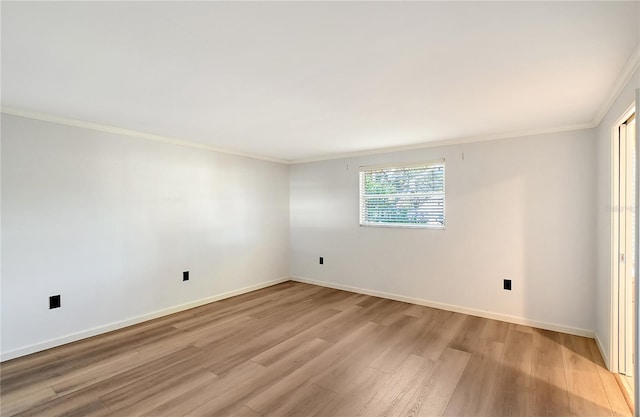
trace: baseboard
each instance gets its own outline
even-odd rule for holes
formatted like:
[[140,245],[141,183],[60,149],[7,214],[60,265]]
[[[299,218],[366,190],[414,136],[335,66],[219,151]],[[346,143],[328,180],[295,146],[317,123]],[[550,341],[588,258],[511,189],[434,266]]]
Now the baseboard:
[[133,325],[164,316],[197,307],[213,302],[250,292],[264,288],[284,282],[289,281],[289,276],[280,278],[208,297],[165,309],[146,314],[122,321],[116,322],[42,342],[6,352],[0,353],[0,362],[2,362],[62,345]]
[[598,333],[595,333],[595,337],[596,344],[599,350],[604,362],[607,369],[607,370],[611,371],[611,365],[610,360],[607,354],[599,337]]
[[304,283],[368,295],[404,302],[450,311],[496,320],[564,333],[591,338],[595,338],[595,332],[591,330],[577,328],[556,324],[537,321],[515,316],[508,315],[482,310],[473,309],[460,306],[442,303],[421,299],[390,293],[338,284],[301,277],[293,277],[292,275],[291,280]]

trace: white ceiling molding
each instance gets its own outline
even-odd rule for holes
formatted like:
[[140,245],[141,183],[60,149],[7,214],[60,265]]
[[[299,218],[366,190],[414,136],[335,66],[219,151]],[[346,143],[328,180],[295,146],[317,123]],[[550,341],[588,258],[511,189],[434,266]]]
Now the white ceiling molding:
[[52,115],[26,111],[12,108],[2,107],[0,113],[26,118],[65,125],[159,142],[179,146],[195,148],[225,154],[284,164],[298,164],[321,161],[356,157],[370,155],[413,150],[452,145],[499,140],[586,129],[597,127],[592,123],[581,124],[542,129],[537,129],[525,131],[509,132],[485,136],[456,138],[437,141],[425,142],[420,144],[374,149],[370,150],[326,155],[315,158],[308,158],[288,160],[250,154],[214,147],[189,140],[172,138],[111,126]]
[[421,144],[402,146],[384,148],[365,151],[360,151],[347,153],[327,155],[321,157],[298,159],[290,161],[291,164],[298,164],[328,160],[357,157],[370,155],[415,150],[443,146],[447,146],[508,139],[571,131],[576,130],[588,129],[596,127],[593,123],[587,123],[544,129],[537,129],[525,131],[503,133],[491,135],[474,137],[456,138],[437,141],[426,142]]
[[0,112],[5,114],[65,125],[132,137],[160,142],[167,144],[189,147],[225,154],[272,162],[284,164],[291,163],[287,160],[233,151],[216,147],[205,144],[183,139],[171,138],[153,134],[90,122],[62,117],[53,115],[31,112],[13,108],[1,107]]
[[630,57],[624,67],[622,71],[618,77],[610,94],[600,110],[593,119],[593,125],[598,126],[622,91],[627,84],[631,79],[632,75],[640,68],[640,43]]

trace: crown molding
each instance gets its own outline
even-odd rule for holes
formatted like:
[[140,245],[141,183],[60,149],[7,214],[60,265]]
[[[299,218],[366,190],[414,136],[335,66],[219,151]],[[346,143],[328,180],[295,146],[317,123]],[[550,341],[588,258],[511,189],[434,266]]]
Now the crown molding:
[[598,113],[594,117],[593,122],[594,126],[598,126],[613,105],[616,100],[633,75],[640,67],[640,44],[639,44],[629,58],[618,77],[611,92]]
[[216,147],[188,140],[173,138],[107,125],[52,115],[34,112],[8,107],[1,107],[0,112],[5,114],[65,125],[132,137],[174,145],[195,148],[213,152],[248,158],[284,164],[290,164],[288,160],[240,152]]
[[509,139],[522,137],[564,132],[576,130],[589,129],[596,127],[593,123],[578,124],[551,128],[522,131],[507,132],[493,135],[469,137],[455,138],[402,146],[389,147],[372,150],[348,152],[349,153],[329,154],[324,156],[291,160],[290,164],[299,164],[329,160],[358,157],[363,156],[396,152],[415,150],[444,146]]
[[321,161],[356,157],[437,147],[514,138],[592,128],[598,126],[593,123],[571,125],[551,128],[509,132],[484,136],[455,138],[416,144],[390,147],[368,150],[343,153],[329,154],[323,156],[290,160],[269,157],[239,152],[216,147],[192,141],[167,137],[128,129],[47,114],[33,112],[7,107],[1,107],[0,113],[54,123],[143,139],[150,140],[172,145],[189,147],[219,153],[284,164],[298,164]]

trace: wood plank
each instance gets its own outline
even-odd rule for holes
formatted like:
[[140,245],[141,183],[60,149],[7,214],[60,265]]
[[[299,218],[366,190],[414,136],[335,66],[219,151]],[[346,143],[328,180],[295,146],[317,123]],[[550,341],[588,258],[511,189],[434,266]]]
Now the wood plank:
[[187,392],[204,388],[213,382],[218,377],[209,371],[205,370],[198,370],[194,372],[185,374],[180,377],[172,377],[156,385],[149,385],[135,389],[127,387],[124,391],[125,397],[113,401],[115,393],[111,393],[102,399],[104,404],[109,406],[115,416],[138,416],[150,411]]
[[573,415],[608,416],[613,415],[608,399],[592,357],[587,338],[564,335],[559,335],[566,378],[571,411]]
[[409,315],[406,316],[412,319],[408,321],[404,329],[393,336],[390,346],[381,354],[376,359],[371,365],[373,367],[389,374],[393,374],[409,356],[423,345],[423,341],[427,338],[432,330],[437,324],[436,315],[428,315],[424,314],[419,318]]
[[495,320],[491,320],[487,319],[486,324],[480,336],[483,339],[500,343],[504,343],[509,329],[509,323]]
[[148,359],[144,360],[138,352],[133,350],[109,359],[97,362],[91,366],[81,367],[64,375],[47,382],[58,396],[69,393],[79,389],[106,379],[149,361]]
[[320,417],[355,416],[362,409],[390,378],[389,374],[374,368],[367,368],[352,377],[351,384],[346,389],[338,393],[331,403],[317,412],[315,416]]
[[[594,364],[595,364],[609,402],[613,415],[617,417],[631,417],[633,414],[633,409],[628,405],[632,403],[632,399],[627,400],[625,393],[616,379],[620,377],[613,374],[607,370],[603,359],[594,339],[587,340],[588,341]],[[618,390],[614,384],[618,384],[619,389]]]
[[442,353],[449,345],[451,341],[455,338],[459,331],[467,316],[466,315],[439,310],[435,319],[437,323],[425,336],[421,338],[419,343],[414,351],[415,354],[432,361],[436,361]]
[[407,396],[407,400],[403,400],[404,410],[399,414],[403,415],[420,416],[425,417],[442,415],[467,365],[470,355],[468,352],[459,351],[455,349],[447,348],[436,363],[432,371],[425,379],[422,383],[416,385],[411,392]]
[[487,320],[476,316],[466,316],[456,332],[448,346],[453,349],[464,351],[470,353],[481,351],[484,347],[484,343],[477,343],[482,340],[481,336],[487,323]]
[[243,405],[234,412],[233,413],[228,415],[228,417],[260,417],[260,414],[259,414],[247,406]]
[[[204,385],[218,376],[207,370],[199,368],[196,364],[186,367],[182,363],[167,368],[161,372],[158,372],[101,396],[101,401],[112,410],[119,410],[127,408],[132,408],[136,405],[147,404],[147,399],[156,397],[159,395],[171,399],[175,389],[184,385],[189,386],[190,381],[197,381],[197,385]],[[182,392],[180,392],[174,396],[179,396]]]
[[[328,368],[314,379],[315,384],[325,388],[333,390],[339,393],[345,392],[353,382],[353,376],[361,374],[366,369],[390,346],[402,335],[415,329],[414,324],[419,320],[403,314],[403,318],[392,326],[380,326],[380,332],[371,336],[359,346],[351,351],[346,357],[337,364]],[[404,351],[404,358],[409,357],[409,348]],[[395,352],[400,356],[401,352]]]
[[496,378],[487,415],[496,417],[519,416],[529,415],[530,407],[530,382],[533,336],[531,332],[522,332],[519,325],[511,325],[505,341],[504,350]]
[[197,409],[196,414],[235,412],[237,407],[243,405],[248,398],[261,392],[274,383],[288,375],[296,369],[313,359],[333,345],[321,339],[315,339],[297,346],[268,367],[249,361],[235,367],[227,373],[220,376],[214,384],[210,384],[202,389],[193,390],[165,403],[151,411],[149,415],[160,417],[167,416],[184,415]]
[[368,417],[394,415],[398,415],[403,408],[402,401],[411,395],[415,387],[422,383],[433,368],[433,362],[418,356],[411,354],[402,365],[375,394],[363,407],[357,414],[359,416]]
[[312,383],[291,389],[289,393],[277,407],[268,413],[271,416],[287,417],[304,416],[313,416],[333,402],[337,396],[335,392]]
[[2,396],[2,400],[0,404],[0,410],[2,415],[14,415],[32,408],[56,398],[57,398],[57,394],[49,387],[40,385],[36,385],[32,388],[28,386],[21,390],[10,393]]
[[211,360],[206,362],[205,366],[217,374],[222,374],[237,365],[301,333],[306,329],[315,325],[321,323],[337,314],[338,310],[326,310],[316,311],[312,309],[304,313],[296,315],[296,319],[284,323],[280,322],[275,326],[270,329],[265,328],[263,332],[256,335],[249,335],[246,339],[235,337],[226,344],[216,346],[214,355]]
[[344,339],[340,341],[312,360],[277,382],[255,397],[246,403],[249,407],[264,415],[270,414],[275,409],[279,407],[291,390],[295,387],[299,387],[309,382],[319,374],[326,371],[337,364],[364,343],[369,337],[373,337],[381,331],[381,326],[375,323],[369,322],[355,330]]
[[50,401],[42,403],[18,414],[24,416],[71,414],[84,412],[101,414],[104,410],[109,411],[99,397],[121,387],[126,386],[144,378],[162,372],[169,366],[179,366],[181,362],[198,360],[197,354],[201,353],[197,348],[187,347],[173,354],[155,360],[91,385],[69,394],[58,396]]
[[[266,372],[266,368],[250,361],[248,361],[236,367],[226,375],[221,376],[202,386],[188,391],[174,398],[168,400],[143,414],[145,417],[156,416],[182,416],[191,414],[201,416],[210,413],[212,414],[215,407],[220,407],[221,398],[229,392],[252,384],[253,380]],[[236,408],[240,408],[244,404],[237,404]]]
[[533,330],[533,345],[530,401],[532,414],[542,416],[571,415],[562,351],[557,333],[538,329]]
[[491,394],[499,370],[504,347],[503,343],[496,342],[488,340],[479,341],[480,346],[471,354],[466,367],[456,387],[446,408],[442,414],[446,416],[466,416],[473,417],[486,415],[490,404]]
[[583,338],[307,284],[287,282],[0,364],[0,415],[5,416],[172,416],[201,415],[256,417],[276,415],[314,415],[319,417],[392,415],[501,416],[631,416],[614,376],[606,370],[593,339]]
[[279,360],[282,356],[299,345],[308,341],[321,337],[327,330],[347,321],[350,321],[352,317],[357,316],[362,307],[358,306],[354,306],[346,310],[342,311],[336,315],[323,321],[288,339],[254,356],[252,360],[265,366],[267,366]]

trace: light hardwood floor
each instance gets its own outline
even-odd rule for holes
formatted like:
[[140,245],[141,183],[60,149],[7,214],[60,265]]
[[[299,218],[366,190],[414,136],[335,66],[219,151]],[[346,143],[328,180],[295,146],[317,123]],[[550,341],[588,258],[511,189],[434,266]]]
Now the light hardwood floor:
[[91,416],[95,415],[144,416],[345,416],[631,416],[614,376],[605,369],[594,340],[295,282],[288,282],[1,364],[1,415],[5,416]]

